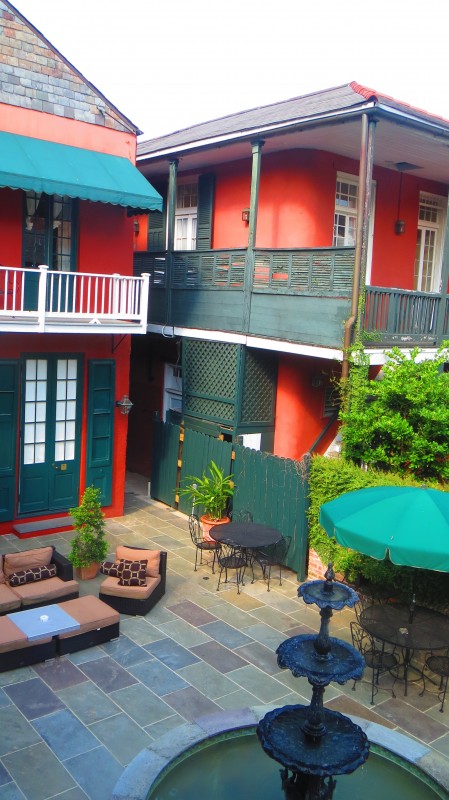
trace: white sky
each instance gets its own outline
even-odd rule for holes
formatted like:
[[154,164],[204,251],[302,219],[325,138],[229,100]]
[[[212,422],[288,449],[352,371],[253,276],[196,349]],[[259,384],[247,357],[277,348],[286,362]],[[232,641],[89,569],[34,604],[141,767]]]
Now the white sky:
[[430,8],[417,0],[224,0],[54,0],[15,0],[14,5],[79,71],[144,132],[144,139],[162,135],[220,116],[354,81],[449,119],[448,36],[449,0],[434,0]]

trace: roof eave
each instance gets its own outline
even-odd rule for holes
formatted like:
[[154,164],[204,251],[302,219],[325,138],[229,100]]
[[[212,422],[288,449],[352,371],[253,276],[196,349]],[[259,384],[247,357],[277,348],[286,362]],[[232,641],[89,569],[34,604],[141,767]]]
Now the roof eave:
[[240,141],[255,139],[277,133],[290,131],[328,122],[333,122],[358,116],[363,113],[372,112],[377,106],[377,102],[371,101],[353,107],[294,119],[272,124],[225,134],[170,147],[160,149],[147,154],[138,152],[136,162],[166,157],[196,150],[207,149],[219,145],[231,144]]

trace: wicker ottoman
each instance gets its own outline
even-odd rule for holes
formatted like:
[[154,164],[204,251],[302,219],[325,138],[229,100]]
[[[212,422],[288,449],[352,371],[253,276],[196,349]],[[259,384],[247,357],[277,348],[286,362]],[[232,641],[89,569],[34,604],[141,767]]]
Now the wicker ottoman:
[[56,654],[56,647],[55,640],[51,637],[32,642],[30,642],[25,634],[6,616],[0,618],[0,672],[30,665],[50,659],[54,658]]
[[86,595],[57,604],[62,609],[80,624],[80,628],[75,631],[58,635],[56,642],[57,655],[62,655],[72,653],[82,649],[101,644],[119,636],[119,628],[120,614],[98,598],[94,596]]

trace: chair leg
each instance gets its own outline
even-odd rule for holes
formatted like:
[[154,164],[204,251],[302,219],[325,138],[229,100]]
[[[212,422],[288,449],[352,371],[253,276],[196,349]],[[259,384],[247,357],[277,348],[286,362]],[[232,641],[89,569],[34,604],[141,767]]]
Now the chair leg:
[[[443,713],[446,694],[447,690],[448,682],[448,676],[445,676],[445,678],[441,677],[440,688],[441,692],[440,693],[442,692],[442,699],[441,703],[440,712]],[[444,684],[444,689],[443,686],[443,682]]]

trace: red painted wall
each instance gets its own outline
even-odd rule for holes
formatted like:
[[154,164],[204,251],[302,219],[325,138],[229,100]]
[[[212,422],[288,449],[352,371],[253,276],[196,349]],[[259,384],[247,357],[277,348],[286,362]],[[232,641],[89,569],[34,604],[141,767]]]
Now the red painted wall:
[[122,132],[99,125],[94,125],[50,114],[0,103],[1,130],[7,132],[61,143],[105,153],[126,157],[135,165],[136,147],[136,136],[130,132]]
[[132,218],[127,216],[126,209],[116,205],[79,201],[78,264],[78,271],[105,274],[119,273],[123,275],[132,275],[133,267],[133,229]]
[[[355,161],[326,152],[310,150],[294,150],[265,156],[262,149],[262,155],[256,243],[258,247],[328,247],[332,245],[336,181],[337,171],[358,176],[359,164]],[[376,285],[412,289],[419,197],[420,191],[447,196],[447,186],[425,180],[414,174],[402,174],[396,171],[375,167],[373,176],[376,183],[376,195],[374,225],[374,237],[371,284]],[[250,205],[251,164],[249,159],[219,166],[216,171],[216,184],[213,229],[213,248],[246,247],[248,238],[248,225],[241,220],[241,211]],[[401,236],[395,235],[394,224],[398,216],[406,222],[406,233]]]
[[[84,355],[83,405],[82,414],[80,461],[80,494],[85,487],[86,442],[87,423],[88,359],[115,359],[116,367],[116,377],[115,398],[119,399],[124,394],[129,394],[129,372],[130,336],[125,337],[105,335],[47,335],[9,334],[2,338],[1,357],[7,359],[18,359],[23,353],[56,353]],[[128,417],[121,414],[117,407],[115,414],[112,496],[113,500],[112,505],[104,509],[107,517],[119,516],[123,514]],[[0,535],[11,531],[11,522],[0,524]],[[28,520],[21,518],[22,523]],[[30,515],[29,520],[34,519]]]
[[[274,454],[282,457],[299,460],[312,446],[330,419],[323,417],[324,397],[324,387],[312,387],[312,377],[317,376],[327,385],[331,384],[332,375],[338,374],[339,367],[333,361],[289,355],[281,355],[279,359],[275,425]],[[336,435],[339,425],[335,423],[321,442],[316,452],[323,453]]]

